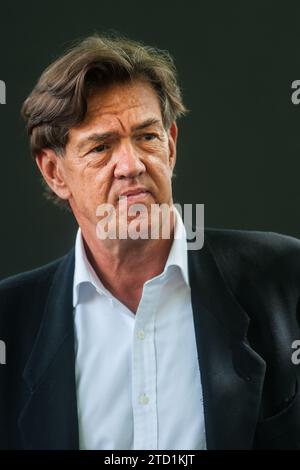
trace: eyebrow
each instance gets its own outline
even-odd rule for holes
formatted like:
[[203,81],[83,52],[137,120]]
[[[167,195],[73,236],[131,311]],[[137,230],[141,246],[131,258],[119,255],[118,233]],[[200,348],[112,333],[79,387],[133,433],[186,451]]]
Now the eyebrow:
[[[107,131],[109,132],[99,133],[94,133],[85,138],[76,145],[76,150],[79,151],[83,149],[87,144],[92,143],[98,143],[105,140],[110,139],[112,139],[118,137],[118,132],[112,131]],[[135,131],[142,130],[153,125],[157,124],[161,124],[161,120],[160,120],[156,118],[150,118],[131,128],[131,131]]]

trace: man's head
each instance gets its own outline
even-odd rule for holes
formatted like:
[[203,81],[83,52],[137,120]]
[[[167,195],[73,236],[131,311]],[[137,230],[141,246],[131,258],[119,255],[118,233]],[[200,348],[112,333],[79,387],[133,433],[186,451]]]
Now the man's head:
[[116,204],[121,194],[135,188],[145,188],[149,194],[131,199],[135,202],[154,203],[172,203],[171,179],[176,157],[177,118],[185,112],[176,78],[174,65],[168,54],[129,40],[94,36],[86,39],[48,67],[23,105],[22,113],[26,121],[33,154],[54,199],[70,206],[79,224],[95,223],[97,205],[105,203]]

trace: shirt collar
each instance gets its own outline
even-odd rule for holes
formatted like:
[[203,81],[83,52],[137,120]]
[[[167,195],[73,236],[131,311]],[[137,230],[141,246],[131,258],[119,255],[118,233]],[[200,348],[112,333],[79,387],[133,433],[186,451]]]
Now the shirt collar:
[[[105,288],[90,263],[87,257],[80,228],[79,226],[77,233],[75,245],[75,264],[73,288],[73,307],[76,307],[79,301],[79,296],[80,286],[84,284],[94,286],[98,293],[103,294],[110,294]],[[171,267],[174,266],[179,269],[186,285],[189,286],[187,250],[186,230],[181,217],[175,205],[174,207],[175,219],[174,238],[165,267],[162,274],[167,274]]]
[[79,301],[79,296],[80,286],[85,285],[92,285],[100,293],[104,293],[106,290],[103,285],[90,263],[87,257],[83,241],[82,232],[79,226],[77,233],[75,245],[75,265],[73,287],[73,307],[76,307]]
[[187,247],[186,230],[180,214],[175,205],[174,208],[175,217],[174,238],[168,258],[164,269],[164,273],[166,273],[171,265],[179,268],[182,275],[183,279],[187,286],[189,286],[188,266]]

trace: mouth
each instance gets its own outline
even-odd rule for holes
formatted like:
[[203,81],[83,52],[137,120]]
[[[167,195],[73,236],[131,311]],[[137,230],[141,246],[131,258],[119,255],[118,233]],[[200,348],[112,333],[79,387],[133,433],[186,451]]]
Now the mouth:
[[147,189],[143,188],[136,188],[138,189],[129,190],[124,192],[119,196],[119,200],[125,200],[128,202],[132,202],[144,200],[148,198],[151,194]]

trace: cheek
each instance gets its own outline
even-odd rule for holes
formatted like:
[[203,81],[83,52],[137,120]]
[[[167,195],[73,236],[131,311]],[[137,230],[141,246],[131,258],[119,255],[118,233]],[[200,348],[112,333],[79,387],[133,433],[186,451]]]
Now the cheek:
[[171,162],[169,156],[170,153],[167,145],[163,147],[161,147],[159,152],[153,154],[152,163],[156,166],[160,168],[160,171],[167,175],[171,174]]
[[154,178],[166,183],[171,179],[172,174],[172,170],[167,160],[159,159],[155,158],[151,163],[149,166],[149,173],[152,173]]
[[76,172],[74,171],[70,180],[70,185],[73,196],[77,203],[86,207],[94,205],[95,201],[99,195],[102,191],[99,190],[100,185],[97,181],[97,174],[89,168],[81,168],[76,168]]
[[148,173],[154,185],[156,196],[159,200],[159,202],[165,202],[166,199],[169,199],[172,189],[171,176],[171,172],[170,168],[166,165],[161,163],[156,162],[156,165],[153,165],[149,168]]
[[97,195],[97,199],[105,202],[109,202],[108,200],[109,198],[114,179],[114,174],[112,166],[107,166],[93,173],[91,176],[91,184],[95,191]]

